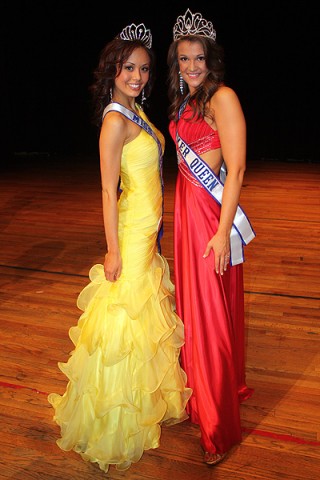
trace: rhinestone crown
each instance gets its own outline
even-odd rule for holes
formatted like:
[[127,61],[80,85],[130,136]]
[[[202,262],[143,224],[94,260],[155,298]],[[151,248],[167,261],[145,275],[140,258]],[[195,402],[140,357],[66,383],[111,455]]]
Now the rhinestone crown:
[[141,40],[144,44],[146,47],[150,49],[152,45],[152,35],[150,29],[147,29],[143,23],[136,25],[133,22],[132,24],[127,26],[123,29],[119,35],[120,38],[124,40],[130,40],[128,41],[137,40]]
[[201,13],[192,14],[189,8],[188,8],[184,15],[179,15],[173,29],[173,37],[174,41],[179,39],[180,37],[188,35],[198,35],[208,37],[214,40],[216,39],[216,32],[213,26],[212,22],[208,21],[203,18]]

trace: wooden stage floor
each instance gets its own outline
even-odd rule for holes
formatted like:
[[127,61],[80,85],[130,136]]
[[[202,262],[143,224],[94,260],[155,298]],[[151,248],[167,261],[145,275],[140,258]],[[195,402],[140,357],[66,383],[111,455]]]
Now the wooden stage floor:
[[[0,361],[0,422],[1,433],[0,478],[14,480],[94,480],[105,479],[148,480],[242,480],[265,479],[318,480],[320,476],[320,350],[319,267],[320,205],[319,196],[320,164],[266,161],[248,163],[241,200],[241,204],[253,224],[257,237],[246,249],[246,261],[244,265],[248,384],[256,390],[254,396],[241,406],[243,443],[232,450],[224,462],[215,467],[209,467],[202,462],[198,428],[187,421],[173,427],[163,428],[160,448],[145,453],[140,461],[123,474],[111,467],[108,474],[101,472],[96,465],[88,464],[73,452],[63,452],[54,444],[60,432],[52,419],[53,410],[47,401],[47,394],[52,391],[63,393],[67,381],[57,367],[57,361],[65,361],[72,348],[67,329],[77,322],[80,313],[76,306],[77,295],[88,282],[88,272],[93,263],[101,263],[105,252],[98,158],[27,155],[17,157],[7,162],[0,171],[0,332],[1,338]],[[172,230],[174,185],[176,170],[174,158],[165,158],[164,168],[165,186],[165,228],[162,248],[173,272]]]

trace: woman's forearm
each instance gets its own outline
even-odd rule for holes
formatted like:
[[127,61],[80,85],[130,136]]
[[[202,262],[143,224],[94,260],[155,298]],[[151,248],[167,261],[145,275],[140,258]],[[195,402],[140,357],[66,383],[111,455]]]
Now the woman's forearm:
[[104,225],[105,235],[107,247],[108,252],[119,252],[118,227],[118,212],[117,197],[113,194],[109,194],[109,191],[102,190],[103,219]]

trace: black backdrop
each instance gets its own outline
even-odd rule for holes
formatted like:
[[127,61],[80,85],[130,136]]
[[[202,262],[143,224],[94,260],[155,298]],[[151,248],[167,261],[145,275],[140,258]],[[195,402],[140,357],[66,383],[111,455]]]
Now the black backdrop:
[[172,38],[172,28],[177,15],[184,13],[188,6],[193,12],[200,11],[204,17],[212,21],[217,31],[217,41],[225,47],[227,68],[227,83],[237,91],[246,116],[248,129],[248,160],[270,158],[283,160],[318,161],[320,157],[318,107],[318,61],[319,57],[318,18],[310,1],[296,6],[293,2],[197,1],[164,3],[160,2],[132,2],[125,8],[123,2],[97,1],[6,0],[1,2],[2,66],[2,112],[4,140],[1,157],[5,162],[16,154],[35,153],[74,155],[89,155],[97,153],[97,133],[90,123],[88,87],[102,47],[127,24],[144,22],[152,31],[154,48],[157,55],[157,79],[147,113],[167,137],[167,154],[173,153],[173,145],[167,133],[166,54]]

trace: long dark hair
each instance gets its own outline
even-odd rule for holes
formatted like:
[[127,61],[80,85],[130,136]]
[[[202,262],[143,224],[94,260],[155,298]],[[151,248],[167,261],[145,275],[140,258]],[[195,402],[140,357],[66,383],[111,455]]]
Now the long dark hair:
[[127,60],[135,49],[142,47],[147,52],[150,59],[150,69],[148,82],[144,88],[144,94],[147,99],[149,97],[154,83],[155,55],[152,49],[147,48],[145,44],[140,39],[127,41],[116,37],[104,47],[100,54],[98,66],[93,73],[94,81],[89,88],[92,95],[93,104],[92,123],[101,128],[103,110],[111,100],[110,95],[110,91],[114,86],[115,79],[120,73],[123,65]]
[[208,102],[219,87],[223,84],[225,72],[224,53],[224,49],[211,38],[198,35],[182,36],[177,40],[172,42],[169,48],[167,58],[167,63],[169,68],[168,77],[168,95],[170,103],[168,114],[170,120],[177,120],[177,114],[182,103],[188,92],[187,86],[184,81],[184,92],[181,94],[179,82],[179,67],[177,49],[180,42],[186,40],[193,43],[198,41],[202,45],[204,52],[206,64],[208,69],[208,73],[204,81],[197,90],[193,94],[188,101],[193,110],[193,118],[203,117],[210,114],[206,107]]

